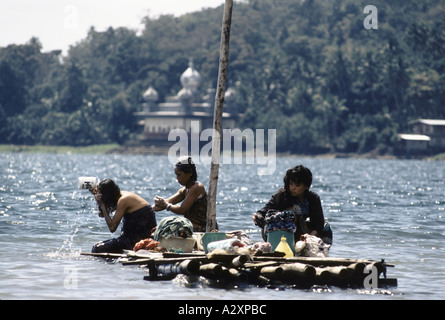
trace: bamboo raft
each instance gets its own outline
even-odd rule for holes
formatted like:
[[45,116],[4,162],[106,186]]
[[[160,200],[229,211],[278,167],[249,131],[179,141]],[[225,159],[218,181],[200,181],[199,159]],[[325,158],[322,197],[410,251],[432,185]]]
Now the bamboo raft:
[[299,257],[284,258],[279,251],[272,254],[249,255],[243,254],[207,254],[203,252],[181,253],[138,251],[127,251],[122,254],[98,253],[80,253],[86,255],[119,261],[123,266],[139,266],[145,269],[148,274],[143,280],[152,281],[172,280],[179,275],[187,277],[189,281],[195,281],[202,277],[219,286],[244,284],[260,286],[289,285],[304,288],[309,288],[315,285],[324,285],[345,288],[364,288],[372,272],[377,271],[372,283],[372,288],[380,287],[397,286],[397,279],[386,277],[387,267],[395,266],[382,261],[337,258]]

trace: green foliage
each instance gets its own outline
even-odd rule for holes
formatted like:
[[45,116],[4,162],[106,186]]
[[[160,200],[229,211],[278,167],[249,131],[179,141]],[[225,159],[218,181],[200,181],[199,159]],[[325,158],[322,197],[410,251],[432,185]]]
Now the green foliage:
[[[362,11],[369,3],[363,0],[248,0],[235,1],[232,22],[228,85],[236,90],[238,109],[244,114],[238,125],[245,128],[277,128],[277,150],[311,154],[325,152],[390,152],[397,132],[405,131],[410,120],[417,118],[445,118],[445,26],[442,15],[445,6],[441,0],[395,0],[391,1],[375,0],[371,3],[378,8],[378,30],[366,30],[362,23],[367,14]],[[119,28],[98,32],[91,28],[84,40],[71,47],[67,56],[62,58],[57,51],[43,53],[38,39],[33,38],[28,43],[0,48],[0,143],[85,146],[100,143],[122,143],[135,134],[133,112],[140,111],[143,91],[151,85],[158,91],[161,101],[180,90],[179,76],[187,67],[188,59],[192,58],[203,79],[202,90],[216,87],[222,14],[222,6],[177,17],[166,15],[155,18],[147,17],[143,20],[145,27],[140,35],[131,29]]]

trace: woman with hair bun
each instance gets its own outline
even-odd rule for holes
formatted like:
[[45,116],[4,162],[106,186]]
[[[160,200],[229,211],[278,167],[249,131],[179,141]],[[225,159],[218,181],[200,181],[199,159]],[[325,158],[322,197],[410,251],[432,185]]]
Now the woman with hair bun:
[[205,232],[206,227],[207,205],[207,197],[206,190],[203,184],[197,180],[197,174],[196,167],[189,155],[178,159],[174,167],[174,171],[178,182],[183,187],[177,191],[177,193],[167,199],[157,196],[154,199],[155,205],[153,209],[156,211],[166,210],[183,216],[191,221],[194,232]]

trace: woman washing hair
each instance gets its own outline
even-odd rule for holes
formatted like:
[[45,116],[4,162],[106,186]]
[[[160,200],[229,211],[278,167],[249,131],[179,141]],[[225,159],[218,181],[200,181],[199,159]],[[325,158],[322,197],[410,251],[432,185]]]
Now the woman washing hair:
[[193,162],[191,157],[187,156],[178,159],[174,167],[174,171],[178,182],[183,187],[177,191],[177,193],[167,199],[157,196],[154,198],[155,206],[152,208],[156,211],[160,211],[165,209],[174,213],[182,215],[191,221],[195,232],[205,232],[206,226],[207,202],[207,196],[205,188],[203,184],[197,180],[197,173],[195,164]]
[[[98,205],[100,217],[104,217],[110,232],[115,233],[122,219],[123,224],[120,237],[96,243],[92,249],[92,253],[122,253],[124,249],[131,250],[138,241],[148,238],[151,234],[152,229],[157,226],[155,213],[149,203],[141,197],[133,192],[123,191],[110,179],[105,179],[99,183],[97,188],[89,189],[94,196]],[[110,215],[114,212],[113,216]]]

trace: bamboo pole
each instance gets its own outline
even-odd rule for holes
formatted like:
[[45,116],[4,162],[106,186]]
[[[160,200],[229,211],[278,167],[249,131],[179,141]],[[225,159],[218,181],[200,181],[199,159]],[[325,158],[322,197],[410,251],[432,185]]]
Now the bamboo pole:
[[198,272],[200,268],[200,262],[196,260],[187,260],[173,264],[162,264],[158,266],[157,267],[157,272],[162,274],[166,276],[166,275],[170,275],[175,276],[179,274],[192,275],[196,275]]
[[366,266],[365,263],[361,262],[357,262],[357,263],[352,264],[347,267],[349,269],[351,269],[353,274],[357,276],[362,275],[363,275],[363,272]]
[[218,176],[220,155],[220,151],[222,128],[222,115],[228,67],[229,51],[229,43],[233,0],[225,0],[224,11],[222,25],[220,51],[219,69],[217,87],[215,99],[212,147],[212,155],[210,171],[208,197],[207,216],[206,231],[211,232],[217,228],[216,219],[216,195]]
[[351,265],[355,263],[361,263],[368,264],[376,262],[372,260],[361,260],[341,258],[327,257],[323,258],[319,257],[291,257],[287,258],[281,257],[273,257],[255,256],[253,261],[273,261],[283,263],[291,263],[296,262],[313,265],[314,266],[347,266]]
[[244,282],[248,280],[248,277],[246,273],[244,272],[240,272],[238,269],[234,268],[230,268],[229,271],[229,275],[230,279],[237,281],[239,281]]
[[224,271],[222,267],[218,264],[214,263],[208,263],[210,264],[205,264],[200,266],[199,269],[199,274],[205,277],[220,276],[223,272]]
[[337,278],[344,279],[351,275],[353,273],[351,269],[348,270],[346,267],[342,266],[336,266],[334,267],[327,267],[326,269],[330,272],[331,276]]
[[248,256],[246,255],[240,255],[236,257],[231,261],[231,266],[237,268],[242,267],[248,260]]
[[279,266],[268,266],[270,267],[266,267],[262,268],[260,272],[262,276],[272,280],[276,280],[281,278],[283,274],[283,268]]
[[316,272],[316,276],[322,283],[326,283],[331,279],[331,275],[329,271],[325,268],[319,268],[317,267],[315,268]]
[[296,276],[303,276],[309,278],[314,278],[316,275],[316,270],[313,266],[300,263],[290,263],[282,266],[283,271],[283,276],[286,278],[292,279]]

